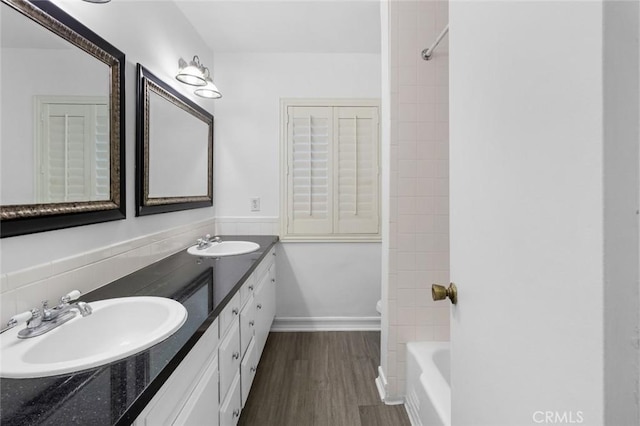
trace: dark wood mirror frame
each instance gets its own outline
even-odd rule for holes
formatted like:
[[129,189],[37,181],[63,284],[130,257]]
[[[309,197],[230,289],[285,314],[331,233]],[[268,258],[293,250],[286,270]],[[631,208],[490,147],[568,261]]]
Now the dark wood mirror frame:
[[[139,216],[183,210],[209,207],[213,205],[213,131],[214,116],[161,80],[140,64],[137,65],[136,140],[136,215]],[[149,197],[149,185],[150,107],[150,97],[152,93],[158,95],[177,108],[182,109],[208,126],[207,154],[207,195],[197,196],[183,196]]]
[[7,5],[33,21],[35,25],[40,25],[106,64],[110,71],[110,199],[106,201],[96,201],[38,204],[12,205],[0,206],[0,237],[8,237],[123,219],[126,217],[125,188],[125,54],[49,1],[1,0],[3,4]]

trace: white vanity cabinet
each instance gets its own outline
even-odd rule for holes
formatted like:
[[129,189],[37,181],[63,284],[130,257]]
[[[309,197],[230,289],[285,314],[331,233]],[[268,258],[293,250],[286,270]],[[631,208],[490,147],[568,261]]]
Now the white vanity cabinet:
[[[219,339],[218,332],[218,320],[217,318],[197,343],[134,422],[134,426],[156,426],[163,425],[196,424],[195,418],[207,418],[206,425],[218,426],[218,364],[217,351]],[[193,424],[188,420],[194,419]]]
[[273,247],[225,307],[215,321],[136,420],[134,426],[182,425],[235,426],[247,399],[258,365],[259,360],[275,315],[275,247]]

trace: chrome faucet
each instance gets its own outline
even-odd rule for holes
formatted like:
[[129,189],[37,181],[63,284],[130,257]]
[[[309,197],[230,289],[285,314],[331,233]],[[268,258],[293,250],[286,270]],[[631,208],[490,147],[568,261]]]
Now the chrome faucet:
[[86,317],[92,313],[92,308],[88,303],[80,301],[74,302],[81,294],[79,290],[74,290],[60,299],[60,304],[52,308],[48,308],[48,302],[44,301],[41,309],[34,309],[12,317],[7,324],[7,328],[11,328],[26,320],[26,328],[18,332],[18,338],[24,339],[41,335],[65,323],[75,317],[79,311],[81,317]]
[[196,240],[197,248],[199,250],[205,249],[211,246],[213,242],[214,243],[218,243],[221,242],[221,238],[218,236],[216,236],[212,238],[210,234],[206,234],[205,236]]

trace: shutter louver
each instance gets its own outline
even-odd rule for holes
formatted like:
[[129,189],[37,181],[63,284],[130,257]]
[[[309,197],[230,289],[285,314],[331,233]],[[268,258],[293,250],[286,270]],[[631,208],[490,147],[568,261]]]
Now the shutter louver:
[[330,140],[332,124],[332,117],[328,108],[318,107],[289,107],[288,112],[289,162],[289,172],[288,181],[289,191],[288,232],[294,234],[324,234],[332,232],[332,214],[333,204],[331,196],[332,178],[330,171],[332,156]]
[[334,169],[337,212],[335,220],[335,232],[343,234],[374,234],[378,232],[378,163],[378,128],[377,109],[372,107],[340,107],[335,109],[335,146],[337,163]]
[[39,145],[41,166],[40,181],[38,185],[40,197],[45,202],[66,202],[100,200],[108,200],[110,196],[109,119],[107,103],[59,102],[42,102],[40,107],[42,124],[41,141]]

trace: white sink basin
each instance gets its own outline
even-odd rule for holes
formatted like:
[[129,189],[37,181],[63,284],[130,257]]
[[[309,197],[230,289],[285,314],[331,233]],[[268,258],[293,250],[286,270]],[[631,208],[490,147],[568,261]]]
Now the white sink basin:
[[25,325],[18,326],[0,334],[0,378],[21,378],[44,377],[79,371],[98,366],[122,359],[146,349],[163,340],[180,328],[187,318],[187,311],[183,305],[174,300],[160,297],[126,297],[98,301],[89,303],[93,310],[92,314],[85,317],[78,315],[66,323],[40,336],[20,340],[16,335]]
[[218,243],[214,242],[208,248],[200,249],[195,245],[187,249],[188,253],[196,256],[213,257],[220,257],[244,254],[254,252],[260,248],[259,244],[253,242],[243,241],[223,241]]

